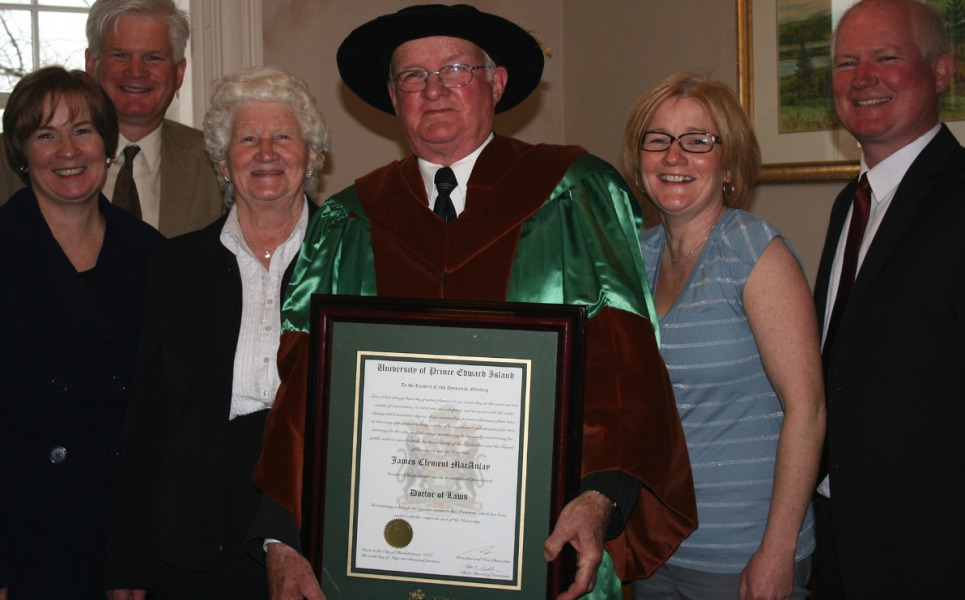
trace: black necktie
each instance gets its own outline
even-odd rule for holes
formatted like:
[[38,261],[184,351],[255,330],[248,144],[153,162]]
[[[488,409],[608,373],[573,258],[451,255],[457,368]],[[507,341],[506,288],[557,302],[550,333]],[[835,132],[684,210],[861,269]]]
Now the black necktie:
[[434,207],[434,213],[437,215],[446,223],[454,221],[457,217],[454,205],[450,196],[452,191],[457,186],[457,181],[451,168],[447,167],[442,167],[435,174],[434,182],[438,192]]
[[825,362],[827,362],[837,329],[851,292],[856,275],[858,258],[869,216],[870,211],[871,189],[865,172],[859,181],[853,202],[851,220],[847,235],[845,249],[841,266],[841,273],[825,338],[823,349],[823,355]]
[[124,161],[117,177],[112,199],[112,203],[138,218],[142,217],[141,209],[138,192],[133,177],[133,161],[140,149],[138,145],[129,145],[123,149]]

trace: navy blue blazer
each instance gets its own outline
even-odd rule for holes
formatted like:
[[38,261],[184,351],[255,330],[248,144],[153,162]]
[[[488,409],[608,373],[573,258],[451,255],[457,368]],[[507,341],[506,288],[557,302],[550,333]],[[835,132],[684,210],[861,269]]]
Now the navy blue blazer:
[[120,447],[121,426],[141,327],[150,251],[163,238],[156,230],[99,197],[99,208],[106,221],[106,232],[93,274],[78,274],[50,232],[30,188],[23,188],[0,208],[0,432],[0,576],[0,587],[10,585],[10,598],[85,598],[100,591],[110,486]]

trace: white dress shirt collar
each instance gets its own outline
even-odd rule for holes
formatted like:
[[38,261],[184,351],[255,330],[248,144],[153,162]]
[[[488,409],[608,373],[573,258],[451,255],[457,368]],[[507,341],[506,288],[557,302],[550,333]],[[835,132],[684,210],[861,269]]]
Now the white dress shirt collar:
[[118,175],[124,161],[123,150],[129,145],[136,145],[141,149],[134,158],[133,171],[133,177],[137,188],[143,221],[159,229],[161,197],[160,182],[162,126],[136,142],[131,142],[119,133],[118,147],[109,169],[103,190],[106,197],[112,198]]
[[132,142],[128,140],[121,134],[119,134],[117,155],[115,156],[115,160],[122,160],[123,152],[124,148],[129,145],[136,145],[140,147],[140,151],[137,157],[143,157],[144,163],[148,170],[153,173],[160,169],[161,155],[161,127],[159,127],[136,142]]
[[933,128],[918,138],[892,154],[878,164],[873,168],[869,169],[863,155],[861,159],[861,173],[867,172],[868,180],[877,204],[886,198],[890,198],[914,161],[939,132],[941,125],[937,123]]
[[[465,208],[466,196],[466,187],[475,163],[482,151],[494,137],[492,132],[483,143],[470,154],[449,166],[454,172],[457,182],[457,186],[451,193],[450,197],[456,210],[456,214],[460,215]],[[431,211],[434,207],[436,198],[438,194],[434,184],[435,173],[445,165],[438,165],[422,159],[416,159],[422,176],[429,200],[428,206]]]

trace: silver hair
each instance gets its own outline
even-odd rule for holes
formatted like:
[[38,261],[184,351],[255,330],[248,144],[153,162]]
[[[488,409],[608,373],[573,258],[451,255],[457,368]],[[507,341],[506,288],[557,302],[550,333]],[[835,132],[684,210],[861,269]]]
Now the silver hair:
[[167,22],[174,61],[179,62],[183,59],[190,33],[190,25],[187,13],[177,7],[173,0],[96,0],[90,8],[86,25],[86,33],[89,49],[97,60],[100,56],[104,35],[108,27],[114,27],[116,32],[120,18],[126,16],[162,18]]
[[[281,102],[290,106],[296,116],[301,134],[310,150],[316,153],[315,163],[308,169],[318,175],[324,163],[324,153],[330,149],[330,135],[316,101],[303,80],[273,66],[260,66],[242,70],[226,76],[219,81],[211,99],[210,107],[205,116],[203,125],[205,148],[212,163],[219,172],[219,163],[225,160],[234,129],[234,116],[240,107],[250,102]],[[232,183],[219,178],[227,204],[234,201],[234,187]],[[318,176],[312,176],[305,181],[305,192],[314,199],[317,188]]]
[[[950,47],[948,33],[943,19],[936,9],[919,0],[893,0],[893,4],[903,6],[909,10],[912,30],[915,41],[918,46],[925,64],[932,65],[939,57],[950,54]],[[832,53],[835,49],[839,27],[853,12],[864,9],[875,4],[882,4],[882,0],[875,0],[866,2],[862,1],[854,4],[844,12],[832,34]]]

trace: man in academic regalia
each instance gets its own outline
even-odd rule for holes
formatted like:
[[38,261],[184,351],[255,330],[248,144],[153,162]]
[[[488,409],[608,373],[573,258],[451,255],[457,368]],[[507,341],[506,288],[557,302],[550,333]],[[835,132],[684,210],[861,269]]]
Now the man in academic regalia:
[[531,145],[493,133],[493,116],[522,102],[540,82],[544,57],[540,44],[528,33],[508,20],[465,6],[413,6],[362,25],[345,39],[336,58],[344,82],[367,103],[399,117],[412,154],[364,176],[325,203],[308,230],[283,312],[283,335],[278,363],[283,383],[266,427],[265,446],[254,480],[271,498],[252,536],[283,542],[266,544],[269,578],[278,598],[322,598],[308,563],[296,551],[301,514],[302,448],[308,367],[308,311],[312,293],[576,304],[589,306],[581,493],[565,507],[544,547],[549,561],[569,542],[579,555],[576,580],[560,598],[575,598],[595,586],[605,540],[617,574],[626,580],[651,574],[696,526],[696,508],[686,447],[666,372],[656,346],[651,299],[638,246],[641,212],[621,177],[611,166],[576,146]]

